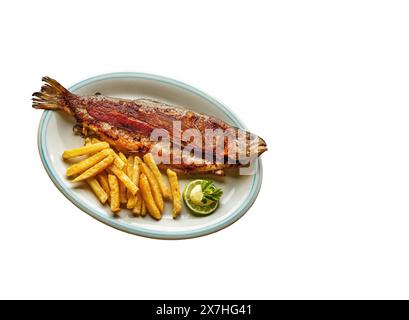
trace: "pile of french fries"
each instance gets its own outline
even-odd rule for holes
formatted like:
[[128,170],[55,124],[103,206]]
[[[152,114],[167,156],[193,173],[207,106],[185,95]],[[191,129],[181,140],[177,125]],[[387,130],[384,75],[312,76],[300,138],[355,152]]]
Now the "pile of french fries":
[[156,164],[153,156],[149,153],[144,155],[142,160],[140,157],[131,155],[127,157],[122,152],[116,153],[107,142],[102,142],[95,138],[86,138],[85,146],[64,151],[62,156],[64,160],[80,157],[87,157],[73,164],[67,168],[66,174],[69,178],[73,178],[72,182],[79,182],[86,181],[94,193],[102,204],[109,203],[112,212],[117,215],[123,206],[132,211],[133,215],[145,217],[147,213],[155,219],[161,220],[164,209],[164,200],[173,200],[172,214],[174,219],[180,214],[182,207],[181,195],[177,175],[174,171],[167,169],[168,185]]

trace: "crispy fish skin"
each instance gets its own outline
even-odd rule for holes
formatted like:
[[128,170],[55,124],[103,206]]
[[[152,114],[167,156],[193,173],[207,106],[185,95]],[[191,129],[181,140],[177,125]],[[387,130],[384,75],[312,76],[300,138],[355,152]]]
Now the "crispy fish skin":
[[[238,143],[236,138],[240,130],[220,120],[207,115],[157,101],[148,99],[138,99],[134,100],[111,98],[100,95],[96,96],[79,96],[70,92],[55,80],[48,77],[43,77],[44,84],[39,92],[33,93],[33,109],[60,110],[76,119],[77,124],[76,128],[82,133],[87,132],[108,143],[116,149],[127,154],[136,154],[143,155],[151,151],[157,142],[151,140],[150,136],[155,129],[163,129],[168,132],[172,147],[168,151],[172,160],[176,153],[173,148],[177,145],[182,148],[188,144],[206,154],[213,154],[213,160],[199,158],[191,164],[182,163],[178,164],[173,162],[164,166],[180,172],[211,172],[217,174],[224,174],[224,169],[243,166],[237,161],[233,163],[229,162],[229,147],[235,147],[236,155],[248,156],[253,155],[260,155],[268,149],[264,140],[249,132],[244,132],[246,136],[245,145]],[[181,140],[177,136],[173,136],[175,123],[180,123],[179,129],[182,133],[189,129],[197,129],[203,137],[196,145],[190,141]],[[221,130],[225,134],[213,137],[216,139],[224,139],[224,149],[216,148],[216,143],[204,144],[205,138],[208,130]],[[223,158],[222,162],[214,160]]]

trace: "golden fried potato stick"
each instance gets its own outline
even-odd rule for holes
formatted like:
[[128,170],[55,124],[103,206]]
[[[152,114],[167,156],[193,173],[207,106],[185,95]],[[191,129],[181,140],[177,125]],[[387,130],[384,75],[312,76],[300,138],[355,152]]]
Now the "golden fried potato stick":
[[145,163],[141,162],[140,161],[141,170],[148,180],[151,187],[152,193],[155,200],[156,205],[160,212],[163,212],[164,204],[162,196],[159,185],[154,175],[147,165]]
[[125,163],[113,149],[111,149],[114,154],[115,159],[114,162],[115,166],[119,168],[119,169],[123,169],[125,167]]
[[[132,178],[133,170],[134,161],[134,157],[133,156],[129,156],[127,160],[127,164],[126,171],[124,168],[124,171],[131,180],[132,181],[135,183]],[[129,190],[127,190],[127,198],[129,201],[131,194]]]
[[[116,152],[112,149],[111,149],[115,157],[114,162],[117,167],[121,169],[125,166],[125,164]],[[102,141],[96,138],[94,136],[91,140],[92,144],[99,143]]]
[[[132,171],[131,179],[134,184],[137,185],[139,184],[140,170],[139,162],[138,158],[134,158],[133,161],[133,166],[131,171]],[[139,192],[135,195],[130,195],[128,199],[127,208],[130,209],[134,208],[138,203],[138,201],[141,197]],[[128,159],[128,163],[129,165],[129,161]]]
[[112,153],[113,152],[109,149],[105,149],[88,158],[75,164],[74,164],[67,168],[66,173],[67,176],[72,176],[80,173],[90,168],[99,162]]
[[118,153],[118,154],[120,158],[125,164],[126,166],[127,162],[127,159],[125,155],[121,152]]
[[134,156],[129,156],[127,160],[127,172],[126,170],[128,177],[130,177],[132,180],[132,176],[134,168]]
[[156,204],[151,191],[150,185],[147,178],[145,174],[141,174],[140,177],[140,189],[144,202],[149,213],[154,219],[160,220],[161,218],[161,213],[156,205]]
[[[119,202],[123,203],[127,203],[128,201],[126,194],[126,188],[123,182],[121,181],[119,181]],[[124,162],[125,164],[123,168],[122,167],[122,171],[126,174],[127,166],[127,164],[128,163]],[[121,154],[120,152],[119,157],[120,157],[122,161],[124,161],[122,152]],[[122,157],[121,155],[122,153]],[[126,158],[125,159],[126,161]]]
[[127,193],[126,195],[127,190],[125,185],[124,185],[122,181],[119,181],[119,191],[120,199],[120,203],[125,204],[127,203]]
[[104,172],[102,172],[96,176],[97,179],[104,191],[107,193],[109,199],[110,195],[110,190],[109,186],[108,177],[106,173]]
[[99,183],[95,178],[90,178],[86,180],[89,185],[93,191],[96,196],[97,196],[99,200],[103,205],[107,201],[108,197],[107,193],[104,190]]
[[[146,214],[146,207],[143,207],[143,200],[141,195],[140,186],[140,176],[141,172],[139,163],[143,161],[137,156],[135,156],[134,159],[134,165],[136,170],[138,170],[137,183],[138,187],[139,185],[139,190],[136,194],[136,201],[135,205],[133,209],[133,213],[138,216],[143,214],[144,217]],[[136,178],[136,175],[134,175],[134,178]]]
[[[102,141],[99,140],[95,138],[90,138],[88,137],[84,140],[86,141],[85,145],[88,146],[86,145],[94,144],[102,142]],[[89,154],[92,155],[96,153],[94,153]]]
[[[120,202],[124,204],[127,204],[128,200],[128,194],[132,195],[131,194],[131,193],[126,187],[122,181],[120,181],[119,189],[120,191]],[[129,166],[128,161],[124,154],[121,152],[120,151],[119,156],[121,159],[125,164],[123,168],[122,169],[125,174],[130,178],[132,177],[128,174],[128,168]]]
[[73,180],[71,181],[76,182],[77,182],[93,177],[107,168],[113,163],[114,159],[113,155],[109,155],[101,161],[84,172]]
[[143,156],[144,161],[151,170],[155,177],[159,185],[163,198],[168,199],[172,198],[171,197],[171,193],[169,187],[166,183],[164,178],[159,170],[151,153],[148,153]]
[[145,202],[144,203],[143,199],[141,199],[141,205],[142,203],[141,212],[141,216],[144,217],[146,216],[146,210],[147,212]]
[[114,165],[111,165],[108,169],[109,172],[115,174],[118,178],[119,180],[123,182],[127,189],[129,189],[134,196],[138,190],[138,188],[123,171]]
[[111,211],[115,213],[119,211],[120,211],[119,192],[119,185],[118,180],[116,176],[112,174],[108,174],[108,179],[110,190],[110,203]]
[[133,208],[133,213],[135,216],[139,216],[142,212],[142,200],[141,191],[139,190],[135,196],[136,200],[135,199],[135,204]]
[[109,144],[105,142],[99,142],[101,143],[91,144],[83,147],[67,150],[64,151],[63,155],[63,159],[68,159],[84,155],[86,155],[100,151],[104,149],[109,148]]
[[167,174],[171,188],[172,195],[173,201],[173,217],[175,220],[180,213],[182,209],[182,202],[180,190],[177,175],[173,170],[167,169]]
[[[125,163],[117,153],[111,148],[113,154],[115,158],[114,161],[115,164],[118,168],[123,169],[125,165]],[[101,141],[94,137],[94,138],[91,139],[92,144],[100,143]]]

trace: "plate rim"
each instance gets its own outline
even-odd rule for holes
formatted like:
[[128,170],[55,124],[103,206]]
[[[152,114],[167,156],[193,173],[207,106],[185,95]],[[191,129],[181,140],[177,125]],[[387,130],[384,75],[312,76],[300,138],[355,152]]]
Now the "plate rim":
[[[140,226],[127,223],[119,219],[113,219],[99,213],[99,211],[89,207],[78,197],[72,189],[68,188],[58,176],[55,169],[50,163],[46,135],[48,124],[52,115],[52,111],[48,110],[44,110],[40,120],[37,136],[38,149],[42,163],[49,177],[60,192],[71,202],[82,211],[99,221],[113,228],[132,234],[155,239],[165,239],[170,240],[195,238],[207,235],[221,230],[231,225],[242,217],[250,208],[254,203],[259,193],[261,187],[263,175],[263,171],[261,158],[258,159],[257,173],[253,175],[252,185],[249,192],[246,197],[245,201],[235,211],[219,222],[194,230],[176,231],[162,231],[147,229]],[[73,92],[89,84],[104,80],[135,78],[160,82],[178,87],[188,91],[206,100],[223,111],[233,123],[236,126],[243,129],[247,129],[243,122],[226,106],[214,98],[202,91],[178,80],[162,76],[147,73],[133,72],[116,72],[112,73],[107,73],[91,77],[76,83],[68,89]]]

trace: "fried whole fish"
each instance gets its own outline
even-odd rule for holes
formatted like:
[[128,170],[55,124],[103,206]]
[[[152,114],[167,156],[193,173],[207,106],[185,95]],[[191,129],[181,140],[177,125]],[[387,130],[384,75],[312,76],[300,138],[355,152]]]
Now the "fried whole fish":
[[75,118],[76,122],[75,131],[87,135],[95,136],[104,141],[108,142],[114,148],[127,154],[135,154],[142,155],[148,152],[152,152],[157,155],[161,155],[161,165],[180,172],[191,173],[200,172],[224,174],[224,169],[247,166],[252,159],[268,149],[264,140],[249,132],[231,126],[225,122],[210,116],[161,102],[148,99],[138,99],[134,100],[105,97],[101,95],[89,96],[79,96],[70,92],[55,80],[48,77],[43,77],[44,84],[39,92],[34,92],[32,106],[36,109],[59,110]]

